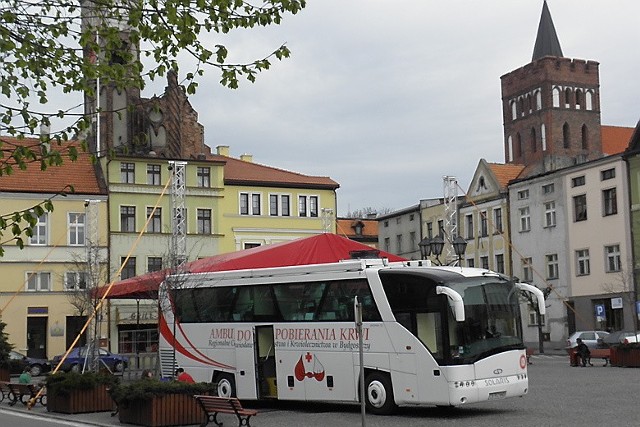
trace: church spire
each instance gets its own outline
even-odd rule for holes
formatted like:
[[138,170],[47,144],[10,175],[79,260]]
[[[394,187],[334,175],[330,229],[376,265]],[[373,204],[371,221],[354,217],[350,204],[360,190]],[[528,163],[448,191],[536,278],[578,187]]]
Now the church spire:
[[547,4],[546,0],[545,0],[543,6],[535,44],[532,58],[532,62],[546,56],[563,57],[562,51]]

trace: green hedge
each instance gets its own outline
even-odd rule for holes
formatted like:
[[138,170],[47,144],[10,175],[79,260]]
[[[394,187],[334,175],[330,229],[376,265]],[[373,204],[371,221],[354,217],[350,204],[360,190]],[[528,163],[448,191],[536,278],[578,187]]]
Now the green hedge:
[[190,395],[201,394],[208,394],[215,395],[217,390],[215,385],[210,383],[188,383],[176,381],[161,381],[154,379],[143,379],[128,383],[115,385],[111,391],[112,398],[119,404],[133,402],[137,400],[146,400],[155,395],[174,394],[186,394]]
[[100,385],[106,385],[111,388],[115,387],[119,382],[119,378],[110,374],[85,372],[87,373],[75,373],[71,372],[67,373],[62,372],[58,372],[50,375],[46,378],[47,393],[51,395],[59,395],[68,396],[73,390],[85,390],[92,389]]

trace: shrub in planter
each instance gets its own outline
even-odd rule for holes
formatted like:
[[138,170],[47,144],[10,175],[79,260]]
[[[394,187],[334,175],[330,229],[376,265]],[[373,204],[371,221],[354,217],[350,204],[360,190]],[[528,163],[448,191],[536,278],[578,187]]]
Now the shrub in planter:
[[118,413],[120,422],[154,427],[165,426],[199,424],[206,420],[206,416],[192,396],[196,394],[215,394],[216,387],[212,384],[206,383],[199,383],[193,384],[173,381],[169,382],[164,382],[152,379],[144,379],[126,384],[119,384],[112,389],[112,396],[118,406]]
[[621,344],[618,348],[617,354],[618,358],[618,366],[625,367],[640,367],[640,343],[630,343],[628,344]]
[[109,394],[109,390],[113,388],[118,382],[118,378],[109,374],[97,373],[59,373],[48,376],[46,381],[47,389],[47,409],[52,412],[73,413],[80,413],[110,411],[114,408],[114,401]]

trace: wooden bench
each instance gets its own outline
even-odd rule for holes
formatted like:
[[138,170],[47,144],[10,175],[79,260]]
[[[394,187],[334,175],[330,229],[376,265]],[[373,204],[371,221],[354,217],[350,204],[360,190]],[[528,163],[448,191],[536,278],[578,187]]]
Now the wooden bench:
[[10,383],[7,384],[10,390],[10,400],[9,405],[13,406],[19,401],[25,405],[27,405],[32,398],[36,398],[37,395],[38,398],[37,401],[44,406],[46,406],[46,390],[42,390],[38,396],[38,393],[40,389],[36,386],[32,384]]
[[11,400],[12,400],[11,390],[10,389],[8,385],[9,383],[5,381],[0,381],[0,402],[4,401],[5,398]]
[[604,365],[602,366],[606,366],[609,364],[610,358],[610,349],[606,348],[601,349],[597,348],[595,349],[590,349],[590,355],[587,361],[590,366],[593,366],[592,362],[591,364],[591,359],[596,358],[603,359],[604,361]]
[[224,424],[216,419],[219,413],[236,415],[239,422],[238,426],[250,426],[250,417],[258,414],[257,411],[253,410],[244,409],[237,398],[230,398],[213,396],[199,395],[194,395],[194,397],[200,405],[205,413],[207,418],[200,426],[203,427],[212,421],[218,426],[222,426]]

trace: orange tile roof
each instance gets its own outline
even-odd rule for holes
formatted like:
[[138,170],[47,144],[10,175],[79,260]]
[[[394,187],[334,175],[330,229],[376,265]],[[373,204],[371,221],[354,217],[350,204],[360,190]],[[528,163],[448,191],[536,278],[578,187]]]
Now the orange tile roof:
[[509,182],[510,181],[517,178],[520,175],[524,168],[524,165],[516,164],[509,164],[487,163],[494,174],[499,184],[501,189],[506,189]]
[[605,155],[612,155],[620,153],[626,150],[629,145],[632,136],[635,128],[631,127],[608,126],[602,125],[601,130],[602,150]]
[[[59,147],[55,141],[51,141],[51,148],[63,152],[62,156],[63,162],[61,166],[48,166],[46,170],[41,170],[39,161],[30,163],[24,171],[15,166],[11,175],[0,175],[0,191],[9,192],[42,193],[57,193],[62,191],[71,192],[66,186],[73,186],[75,194],[107,194],[106,189],[100,185],[96,166],[92,162],[89,154],[81,149],[77,141],[62,142]],[[16,146],[25,146],[32,147],[37,150],[41,140],[33,138],[18,139],[13,137],[0,136],[3,145],[1,149],[6,154]],[[78,157],[77,161],[72,161],[65,149],[73,144],[78,148]]]
[[303,187],[329,189],[338,189],[340,185],[329,177],[311,176],[263,165],[226,156],[218,155],[210,155],[208,159],[227,162],[224,167],[225,184],[246,185],[244,184],[283,187],[283,186],[300,188]]
[[[378,221],[374,219],[344,218],[339,218],[336,220],[337,224],[337,234],[342,235],[349,238],[364,237],[378,237]],[[363,226],[362,235],[356,235],[353,226],[358,222],[362,222]]]

